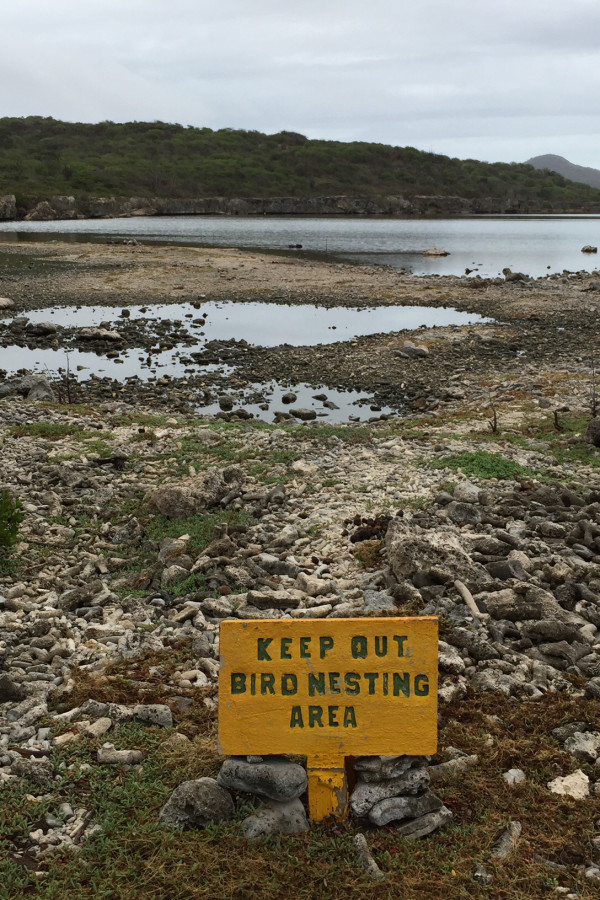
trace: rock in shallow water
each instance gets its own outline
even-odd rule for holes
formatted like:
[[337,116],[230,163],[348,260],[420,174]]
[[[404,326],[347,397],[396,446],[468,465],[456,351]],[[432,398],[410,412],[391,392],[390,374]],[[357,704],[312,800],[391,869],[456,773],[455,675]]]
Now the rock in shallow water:
[[300,408],[291,408],[290,412],[294,417],[303,421],[308,421],[316,419],[316,411],[312,409]]

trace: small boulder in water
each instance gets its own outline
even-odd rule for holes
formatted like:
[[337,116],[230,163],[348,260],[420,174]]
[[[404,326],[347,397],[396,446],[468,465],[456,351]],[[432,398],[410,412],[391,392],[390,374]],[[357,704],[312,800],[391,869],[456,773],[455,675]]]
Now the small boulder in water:
[[449,251],[446,251],[440,248],[428,248],[423,251],[422,255],[426,257],[444,257],[450,255]]
[[234,403],[233,398],[228,395],[220,395],[218,398],[218,403],[221,410],[225,411],[229,411],[233,409]]
[[290,410],[291,414],[296,418],[305,421],[313,420],[316,419],[316,411],[312,409],[299,408],[295,408]]

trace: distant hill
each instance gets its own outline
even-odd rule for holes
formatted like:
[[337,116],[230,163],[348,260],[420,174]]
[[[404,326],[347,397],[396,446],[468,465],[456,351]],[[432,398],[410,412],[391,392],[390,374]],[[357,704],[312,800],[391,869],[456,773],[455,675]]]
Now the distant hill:
[[[96,124],[69,123],[42,117],[0,118],[0,195],[15,195],[18,218],[42,200],[75,198],[77,211],[94,198],[136,198],[137,206],[165,210],[164,204],[146,202],[148,198],[219,198],[230,204],[238,197],[250,204],[250,198],[290,198],[290,211],[304,209],[312,198],[354,200],[357,214],[443,214],[447,212],[600,212],[600,192],[547,171],[541,172],[524,163],[486,163],[471,159],[461,160],[406,147],[394,147],[376,143],[311,140],[298,133],[284,131],[270,136],[259,132],[230,129],[213,130],[158,122],[135,122],[119,124],[107,121]],[[269,208],[273,214],[283,206],[276,203]],[[339,208],[340,204],[321,204],[321,208]]]
[[594,188],[600,189],[600,170],[594,168],[581,166],[572,163],[563,157],[551,154],[547,154],[534,157],[528,160],[527,164],[539,170],[548,170],[559,174],[572,181],[588,185]]

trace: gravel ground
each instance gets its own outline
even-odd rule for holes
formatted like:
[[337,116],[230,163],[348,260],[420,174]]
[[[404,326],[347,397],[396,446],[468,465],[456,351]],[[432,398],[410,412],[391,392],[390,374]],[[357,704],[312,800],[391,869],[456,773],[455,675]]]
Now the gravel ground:
[[[22,502],[23,519],[15,546],[0,559],[0,780],[9,788],[28,779],[46,791],[57,777],[50,758],[59,748],[108,733],[110,743],[97,751],[97,766],[114,764],[117,741],[122,723],[135,721],[148,727],[171,727],[171,715],[193,703],[212,709],[219,665],[219,622],[224,618],[313,618],[423,614],[440,618],[439,701],[442,708],[474,693],[500,692],[518,703],[535,703],[549,693],[573,698],[587,708],[585,720],[565,723],[550,734],[571,761],[555,780],[577,774],[576,789],[597,818],[600,724],[596,709],[600,693],[600,489],[598,450],[584,436],[590,413],[596,293],[589,275],[473,287],[461,279],[408,279],[390,272],[361,272],[355,278],[372,279],[388,302],[440,299],[496,317],[497,325],[427,333],[428,356],[399,356],[405,335],[364,339],[343,347],[260,350],[239,368],[293,369],[303,358],[320,379],[365,386],[385,377],[381,390],[402,390],[424,414],[375,422],[358,428],[312,424],[277,427],[196,417],[186,412],[185,385],[172,385],[169,396],[114,389],[110,400],[91,389],[78,405],[35,402],[16,393],[0,398],[1,490]],[[1,284],[18,312],[44,302],[64,283],[90,303],[102,267],[127,256],[122,294],[105,296],[106,302],[132,303],[138,262],[155,271],[156,260],[147,248],[51,248],[62,262],[83,253],[70,275],[41,272]],[[135,687],[136,705],[100,704],[94,694],[72,701],[81,672],[101,678],[109,664],[155,653],[160,659],[175,646],[189,648],[168,671],[157,664]],[[57,810],[14,853],[35,862],[94,833],[94,810]],[[466,747],[437,759],[428,776],[443,783],[445,773],[478,764]],[[324,267],[276,261],[282,273],[296,266],[316,282]],[[155,289],[147,272],[141,274],[137,303]],[[200,251],[218,260],[244,260],[244,253]],[[600,877],[591,855],[582,850],[587,878]],[[177,279],[170,273],[160,285],[160,301]],[[179,265],[188,250],[160,251]],[[331,293],[341,303],[345,287]],[[259,271],[274,264],[263,258]]]

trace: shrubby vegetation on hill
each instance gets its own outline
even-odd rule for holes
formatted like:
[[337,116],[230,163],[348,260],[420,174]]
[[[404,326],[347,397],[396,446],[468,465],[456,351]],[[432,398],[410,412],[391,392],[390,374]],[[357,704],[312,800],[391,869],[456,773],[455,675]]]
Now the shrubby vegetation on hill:
[[0,118],[0,194],[16,194],[18,203],[63,194],[79,197],[99,196],[226,197],[311,197],[344,194],[379,199],[389,196],[445,195],[468,198],[495,197],[509,203],[526,201],[538,208],[587,209],[600,204],[600,191],[570,181],[555,173],[537,171],[527,164],[485,163],[374,143],[312,140],[288,131],[269,136],[256,131],[198,128],[154,122],[80,124],[61,122],[49,117]]

